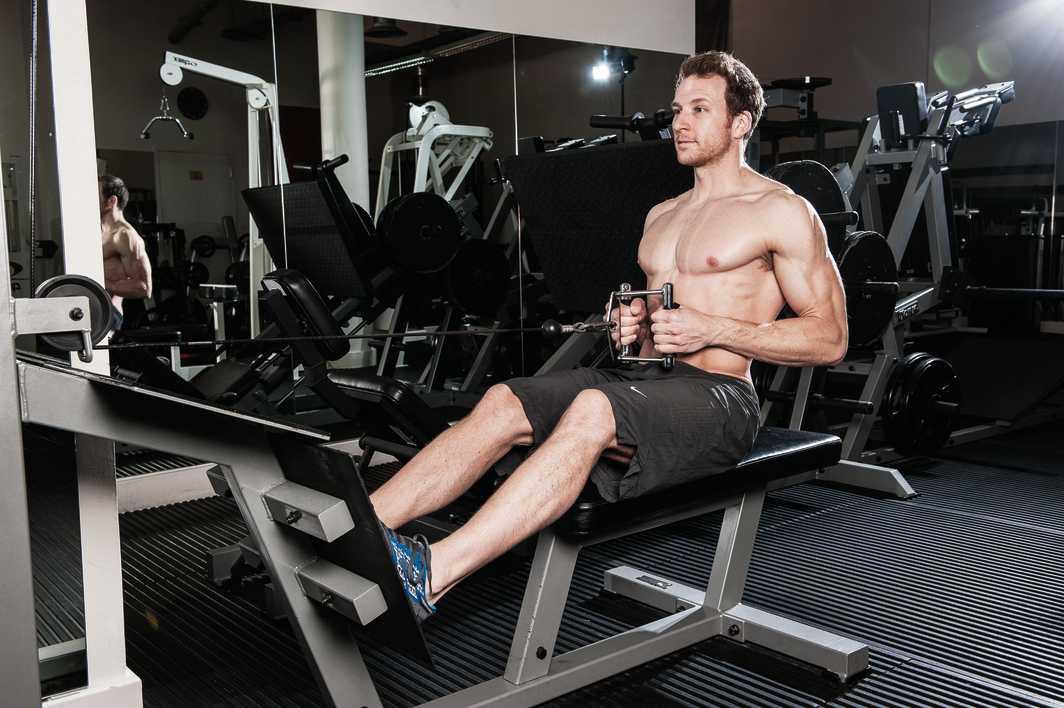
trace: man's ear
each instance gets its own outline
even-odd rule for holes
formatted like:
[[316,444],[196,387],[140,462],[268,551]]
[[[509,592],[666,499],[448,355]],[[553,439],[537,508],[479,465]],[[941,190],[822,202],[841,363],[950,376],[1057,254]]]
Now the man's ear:
[[748,111],[744,111],[734,117],[732,123],[732,133],[733,139],[742,139],[750,132],[753,121],[751,115]]

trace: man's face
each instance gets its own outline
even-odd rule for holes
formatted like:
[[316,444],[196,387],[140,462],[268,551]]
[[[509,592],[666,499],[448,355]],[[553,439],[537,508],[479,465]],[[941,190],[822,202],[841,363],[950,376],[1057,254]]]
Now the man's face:
[[674,142],[678,161],[684,165],[697,167],[716,162],[727,152],[736,138],[740,137],[742,128],[729,113],[725,100],[726,82],[724,78],[715,75],[710,77],[689,76],[683,79],[676,89],[672,105]]
[[117,204],[117,197],[110,197],[106,199],[103,197],[102,192],[98,185],[98,198],[101,217],[105,215],[112,210],[113,206]]

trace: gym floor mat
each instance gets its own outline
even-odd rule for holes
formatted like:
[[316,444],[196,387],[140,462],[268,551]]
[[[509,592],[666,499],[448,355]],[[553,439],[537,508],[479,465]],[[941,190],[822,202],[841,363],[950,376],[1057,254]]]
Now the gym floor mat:
[[[910,464],[910,480],[922,495],[908,502],[860,495],[835,487],[807,485],[769,495],[745,595],[749,602],[870,643],[873,669],[844,688],[776,657],[720,639],[706,642],[559,699],[558,706],[679,705],[1051,705],[1064,694],[1064,588],[1046,569],[1063,567],[1064,487],[1056,475],[947,460],[921,460]],[[121,516],[129,667],[143,679],[146,706],[234,705],[317,706],[322,701],[298,646],[284,622],[270,622],[248,603],[218,591],[205,579],[206,551],[242,538],[245,530],[231,500],[213,498]],[[386,705],[399,706],[425,701],[492,676],[503,669],[528,570],[528,559],[503,559],[452,591],[425,630],[438,667],[431,674],[404,657],[363,643],[364,657]],[[560,653],[651,619],[653,610],[600,592],[603,571],[623,562],[694,586],[706,583],[720,518],[717,514],[592,547],[581,554],[558,642]],[[48,523],[37,523],[45,507],[32,501],[34,544],[47,543],[52,558],[77,559],[76,535],[57,536]],[[41,568],[38,586],[80,583],[76,569],[55,561]],[[1048,453],[1059,436],[1045,429],[1023,440]],[[49,614],[55,597],[38,595],[38,616]]]

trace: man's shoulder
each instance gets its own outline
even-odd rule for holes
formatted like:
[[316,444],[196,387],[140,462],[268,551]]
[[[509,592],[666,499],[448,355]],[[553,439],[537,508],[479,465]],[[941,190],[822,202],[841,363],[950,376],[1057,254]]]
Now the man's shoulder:
[[681,200],[688,194],[690,190],[675,197],[667,199],[654,205],[648,213],[646,221],[648,224],[657,218],[676,207]]
[[808,218],[811,206],[803,197],[797,194],[785,185],[768,178],[762,177],[764,181],[752,195],[751,203],[761,212],[766,220]]
[[128,222],[123,221],[116,225],[115,235],[127,241],[132,241],[141,240],[141,237],[133,225]]

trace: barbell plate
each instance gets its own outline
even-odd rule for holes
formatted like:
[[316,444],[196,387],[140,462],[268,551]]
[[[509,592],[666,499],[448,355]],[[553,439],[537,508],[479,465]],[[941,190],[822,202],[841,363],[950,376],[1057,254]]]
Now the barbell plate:
[[435,193],[419,192],[398,197],[385,206],[378,218],[377,232],[380,242],[393,260],[402,267],[415,273],[424,274],[439,272],[448,265],[461,244],[461,224],[457,215],[447,201]]
[[[44,281],[36,290],[34,296],[39,298],[85,296],[89,303],[90,331],[93,345],[100,343],[113,328],[114,311],[111,301],[111,297],[101,285],[88,277],[77,275],[59,275]],[[82,350],[83,342],[80,333],[54,333],[39,335],[41,339],[57,349],[70,352]]]
[[838,269],[846,288],[847,310],[850,345],[854,347],[865,347],[877,342],[892,321],[898,292],[888,287],[861,287],[864,282],[888,283],[897,281],[897,271],[892,250],[884,237],[873,231],[858,231],[847,235],[841,251],[838,256]]
[[926,353],[914,353],[905,358],[891,377],[891,394],[890,409],[884,416],[884,426],[888,436],[898,451],[907,454],[915,453],[932,454],[941,448],[948,441],[960,404],[960,386],[952,366],[945,360]]

